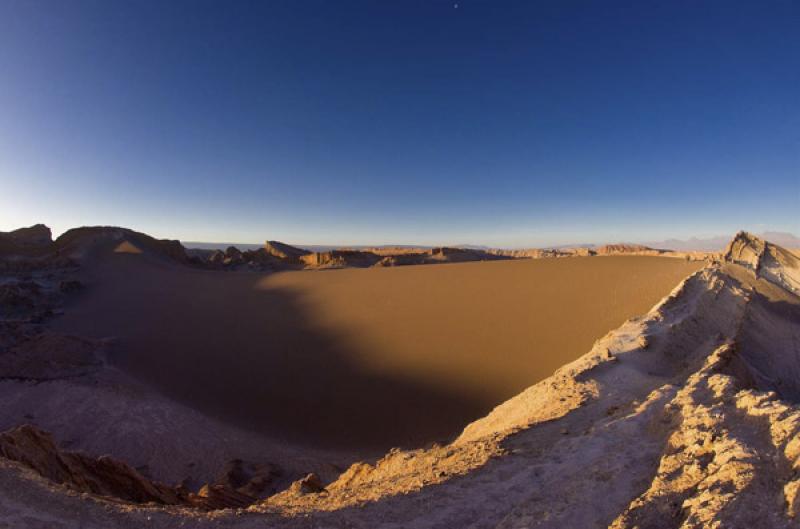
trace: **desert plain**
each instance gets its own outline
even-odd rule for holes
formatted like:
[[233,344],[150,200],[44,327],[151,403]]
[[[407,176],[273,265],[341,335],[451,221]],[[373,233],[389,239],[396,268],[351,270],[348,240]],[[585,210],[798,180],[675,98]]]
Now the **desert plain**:
[[666,257],[632,256],[576,257],[567,259],[515,260],[378,268],[262,273],[200,270],[165,262],[138,253],[110,252],[95,261],[81,280],[91,288],[75,298],[54,325],[58,330],[99,339],[113,337],[117,342],[110,352],[111,363],[177,400],[248,429],[316,447],[346,449],[375,455],[394,447],[416,448],[435,441],[446,442],[467,424],[589,349],[595,339],[656,303],[681,280],[702,266],[702,262]]

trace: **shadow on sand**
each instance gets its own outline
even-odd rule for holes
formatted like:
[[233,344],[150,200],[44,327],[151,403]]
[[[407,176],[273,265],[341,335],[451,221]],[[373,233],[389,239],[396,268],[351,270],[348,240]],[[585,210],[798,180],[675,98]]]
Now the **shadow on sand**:
[[67,312],[59,324],[62,329],[94,336],[113,336],[119,339],[111,361],[169,396],[206,413],[251,430],[304,445],[377,454],[393,446],[412,447],[447,439],[497,404],[472,395],[463,394],[390,373],[373,373],[359,365],[359,354],[346,346],[347,339],[314,324],[298,293],[286,288],[265,290],[256,286],[263,274],[211,272],[150,263],[130,255],[114,255],[85,272],[89,290]]

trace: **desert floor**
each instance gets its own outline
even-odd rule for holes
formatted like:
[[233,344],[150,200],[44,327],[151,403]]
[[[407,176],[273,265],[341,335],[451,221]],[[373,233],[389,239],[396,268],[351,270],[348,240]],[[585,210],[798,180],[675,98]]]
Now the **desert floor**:
[[55,323],[60,329],[84,335],[116,338],[109,361],[166,394],[202,411],[272,437],[319,448],[344,448],[377,455],[392,446],[414,447],[448,439],[494,407],[590,349],[594,341],[629,318],[647,311],[682,279],[705,264],[672,258],[623,256],[505,261],[426,266],[273,273],[218,272],[189,269],[133,253],[115,253],[86,268],[83,279],[89,287]]

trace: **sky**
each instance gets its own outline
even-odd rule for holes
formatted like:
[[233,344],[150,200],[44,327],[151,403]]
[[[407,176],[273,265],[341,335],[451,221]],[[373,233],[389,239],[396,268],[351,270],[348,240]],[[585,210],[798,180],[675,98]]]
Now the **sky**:
[[741,230],[800,232],[800,1],[477,1],[356,1],[0,0],[0,232],[43,221],[57,234],[80,225],[120,225],[169,239],[255,243],[272,238],[298,244],[481,244],[510,247],[712,236]]

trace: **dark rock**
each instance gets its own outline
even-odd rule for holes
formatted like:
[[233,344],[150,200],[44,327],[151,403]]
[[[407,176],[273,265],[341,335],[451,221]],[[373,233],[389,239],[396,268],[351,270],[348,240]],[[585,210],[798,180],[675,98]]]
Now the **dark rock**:
[[32,295],[21,288],[16,284],[5,284],[0,286],[0,314],[8,315],[14,311],[25,310],[33,308],[35,304]]
[[224,258],[223,263],[228,266],[233,266],[238,265],[244,263],[243,253],[235,247],[231,246],[226,249]]
[[76,280],[66,280],[60,282],[59,286],[59,290],[63,293],[70,293],[79,291],[83,289],[84,285],[80,281]]
[[210,265],[220,266],[224,265],[225,259],[225,253],[220,250],[216,250],[208,256],[207,261]]
[[0,232],[0,255],[4,254],[13,255],[34,255],[43,250],[49,249],[53,242],[51,232],[49,228],[41,223],[30,227],[22,228],[8,232]]
[[253,497],[262,497],[277,492],[276,481],[282,474],[281,468],[267,463],[247,463],[238,458],[228,462],[220,475],[215,481],[215,485],[222,485]]

